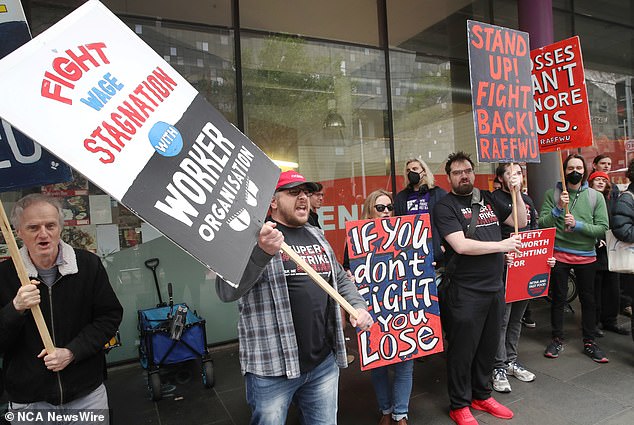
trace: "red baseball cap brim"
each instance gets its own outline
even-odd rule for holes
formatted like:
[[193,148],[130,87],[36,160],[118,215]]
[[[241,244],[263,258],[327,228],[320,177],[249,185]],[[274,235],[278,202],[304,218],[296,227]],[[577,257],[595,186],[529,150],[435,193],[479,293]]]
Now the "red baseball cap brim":
[[319,190],[318,184],[306,181],[305,177],[293,170],[289,170],[281,173],[275,191],[285,190],[304,185],[311,189],[314,192]]

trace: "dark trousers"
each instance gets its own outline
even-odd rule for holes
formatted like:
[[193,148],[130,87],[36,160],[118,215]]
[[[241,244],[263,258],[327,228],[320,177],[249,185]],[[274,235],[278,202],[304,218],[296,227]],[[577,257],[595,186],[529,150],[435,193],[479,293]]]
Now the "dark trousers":
[[617,324],[617,317],[619,313],[620,295],[619,274],[605,270],[597,270],[595,280],[595,298],[597,322],[599,322],[606,326],[613,326]]
[[[634,299],[634,274],[620,274],[621,286],[626,294]],[[631,320],[632,337],[634,341],[634,315],[632,315]]]
[[564,306],[566,301],[567,287],[567,283],[570,270],[574,268],[576,279],[576,284],[581,304],[582,322],[582,331],[584,340],[594,340],[595,336],[596,324],[595,292],[594,289],[596,269],[596,262],[588,264],[570,264],[557,261],[551,273],[551,296],[552,300],[551,309],[551,318],[552,334],[553,338],[558,338],[563,339]]
[[452,282],[451,287],[441,293],[441,318],[446,332],[447,348],[446,352],[447,357],[448,390],[450,401],[450,409],[458,409],[470,405],[473,399],[483,400],[489,398],[491,393],[490,380],[496,352],[498,347],[500,336],[500,331],[505,305],[503,289],[492,293],[476,291],[461,287]]

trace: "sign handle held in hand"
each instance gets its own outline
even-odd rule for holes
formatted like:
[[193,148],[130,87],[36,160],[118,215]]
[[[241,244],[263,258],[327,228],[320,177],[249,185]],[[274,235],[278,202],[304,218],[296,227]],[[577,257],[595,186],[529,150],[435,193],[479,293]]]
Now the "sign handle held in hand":
[[311,279],[344,308],[349,313],[352,318],[357,319],[358,313],[354,307],[349,303],[331,286],[307,263],[287,244],[283,241],[281,248],[296,264],[304,269]]
[[[30,284],[30,280],[20,254],[8,219],[2,203],[0,200],[0,226],[20,280],[22,286]],[[55,350],[55,348],[39,305],[37,305],[31,308],[31,312],[33,316],[42,340],[48,354],[52,354]]]
[[[567,190],[565,178],[565,171],[563,167],[563,162],[561,157],[561,153],[559,149],[558,148],[556,152],[559,160],[559,168],[561,176],[562,192]],[[569,214],[568,204],[566,203],[564,206],[566,215]]]
[[[514,187],[510,187],[512,202],[512,209],[514,224],[514,233],[518,235],[518,220],[517,203],[517,199],[516,197],[517,195]],[[514,164],[515,163],[511,162],[510,167],[511,173],[514,168]]]

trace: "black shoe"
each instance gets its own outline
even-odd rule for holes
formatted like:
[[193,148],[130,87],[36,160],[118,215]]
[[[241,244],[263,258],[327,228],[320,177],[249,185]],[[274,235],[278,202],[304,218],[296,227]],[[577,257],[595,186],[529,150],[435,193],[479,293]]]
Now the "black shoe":
[[603,331],[597,326],[595,329],[594,333],[596,337],[604,337],[605,335]]
[[606,363],[609,361],[601,349],[592,341],[584,342],[584,353],[588,356],[594,361],[598,363]]
[[620,335],[628,335],[630,334],[630,330],[624,327],[619,326],[615,324],[610,324],[612,325],[603,325],[603,329],[609,331],[616,333]]
[[523,318],[522,316],[521,322],[525,327],[530,328],[535,328],[536,326],[536,322],[529,317],[525,316]]
[[559,338],[554,338],[550,344],[547,347],[544,353],[544,356],[548,358],[556,358],[558,357],[560,352],[563,351],[563,347],[562,342]]

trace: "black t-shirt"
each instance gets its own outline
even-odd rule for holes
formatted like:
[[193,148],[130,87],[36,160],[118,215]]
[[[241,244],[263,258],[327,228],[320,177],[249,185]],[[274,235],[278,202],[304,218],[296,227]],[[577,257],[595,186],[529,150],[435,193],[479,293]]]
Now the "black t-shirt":
[[[528,195],[522,194],[522,195],[526,208],[527,226],[523,228],[517,229],[520,231],[533,230],[538,228],[538,213],[535,208],[533,200]],[[492,194],[496,201],[507,205],[510,211],[512,211],[512,198],[511,194],[500,189],[493,191]],[[514,226],[510,226],[503,223],[501,225],[503,239],[509,238],[512,233],[514,233]],[[518,217],[520,213],[518,209]]]
[[[478,291],[493,292],[502,289],[503,253],[494,253],[481,255],[461,255],[452,278],[452,283]],[[434,209],[433,218],[439,233],[442,238],[442,243],[446,250],[445,255],[446,262],[449,262],[455,253],[451,246],[445,239],[446,235],[459,231],[467,232],[471,219],[471,195],[461,196],[450,193],[437,203]],[[512,211],[506,204],[497,202],[489,191],[481,191],[481,196],[484,201],[485,206],[480,209],[476,230],[472,239],[482,241],[502,241],[500,222],[505,220]]]
[[[282,257],[289,295],[294,326],[298,347],[301,373],[309,372],[322,362],[332,350],[332,344],[327,337],[327,321],[329,306],[329,298],[326,292],[313,282],[304,270],[298,267],[286,254],[282,253]],[[313,235],[303,227],[297,228],[290,228],[278,223],[276,228],[284,234],[285,242],[310,265],[327,281],[331,281],[332,268],[325,249]]]

